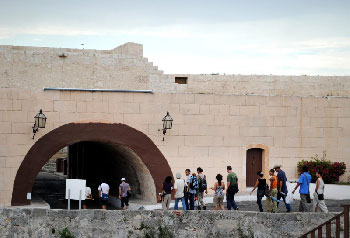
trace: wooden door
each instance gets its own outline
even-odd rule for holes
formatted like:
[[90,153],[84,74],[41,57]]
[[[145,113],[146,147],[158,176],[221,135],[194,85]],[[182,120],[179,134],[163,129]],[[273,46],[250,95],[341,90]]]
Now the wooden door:
[[257,174],[258,171],[262,171],[262,149],[258,149],[254,148],[255,149],[251,149],[247,150],[246,165],[246,186],[249,187],[253,187],[255,184],[257,177],[258,177]]

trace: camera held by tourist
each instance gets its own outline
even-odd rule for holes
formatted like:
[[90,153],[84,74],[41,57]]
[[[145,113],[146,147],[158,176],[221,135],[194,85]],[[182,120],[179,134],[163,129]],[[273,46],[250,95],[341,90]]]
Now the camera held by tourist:
[[257,174],[259,177],[256,182],[253,189],[250,193],[250,195],[254,192],[257,187],[257,203],[259,207],[260,212],[263,212],[263,209],[261,201],[265,194],[266,186],[266,179],[264,177],[263,173],[261,171],[257,172]]
[[122,182],[119,187],[119,198],[121,201],[121,207],[123,211],[125,206],[127,210],[129,206],[129,200],[131,193],[131,188],[129,184],[127,183],[125,178],[122,178],[121,180]]

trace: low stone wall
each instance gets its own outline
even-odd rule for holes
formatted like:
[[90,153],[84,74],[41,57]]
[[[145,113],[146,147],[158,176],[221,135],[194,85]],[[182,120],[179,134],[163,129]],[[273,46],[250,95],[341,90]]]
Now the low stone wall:
[[32,209],[4,208],[0,210],[0,237],[59,237],[59,232],[66,228],[77,237],[155,237],[265,237],[297,237],[309,230],[334,216],[335,214],[309,213],[272,214],[266,213],[226,211],[191,211],[183,212],[178,216],[172,212],[154,211],[115,211],[93,210],[74,211],[60,210]]

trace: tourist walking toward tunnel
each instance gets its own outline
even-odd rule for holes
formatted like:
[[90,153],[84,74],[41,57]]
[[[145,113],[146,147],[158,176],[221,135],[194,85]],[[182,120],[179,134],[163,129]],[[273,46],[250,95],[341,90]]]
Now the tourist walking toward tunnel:
[[[290,212],[291,210],[291,206],[286,201],[286,197],[288,193],[287,184],[286,186],[287,179],[286,175],[284,171],[280,169],[281,167],[281,165],[275,165],[274,168],[278,174],[277,175],[278,182],[277,185],[278,192],[277,195],[277,200],[279,200],[282,198],[286,207],[287,211],[285,212]],[[277,205],[278,208],[279,204],[279,202]]]
[[300,197],[299,212],[308,212],[309,210],[308,202],[309,203],[311,203],[310,198],[309,190],[309,186],[311,181],[311,176],[308,172],[308,167],[303,165],[302,172],[297,183],[297,184],[292,192],[294,194],[297,188],[300,186],[299,193],[300,193]]
[[164,181],[163,183],[162,200],[162,206],[163,210],[168,210],[171,200],[171,194],[173,187],[172,178],[171,176],[167,176]]
[[219,207],[223,210],[225,210],[223,203],[224,197],[225,183],[221,180],[223,180],[223,176],[221,174],[217,174],[216,178],[217,180],[214,185],[214,186],[210,188],[215,191],[214,194],[213,203],[215,207],[215,210],[218,210],[219,208]]
[[206,176],[203,173],[203,169],[200,167],[198,167],[197,170],[198,176],[197,174],[198,184],[198,209],[200,210],[202,205],[204,210],[206,210],[206,206],[203,200],[204,196],[204,191],[206,194],[208,193],[207,186]]
[[124,210],[124,206],[127,210],[129,206],[129,200],[131,188],[129,184],[127,183],[125,178],[122,178],[121,181],[122,181],[119,187],[119,198],[121,201],[121,209]]
[[325,185],[322,176],[322,172],[320,171],[316,171],[316,178],[317,176],[315,191],[313,195],[314,196],[313,203],[313,208],[316,213],[319,207],[321,211],[325,213],[328,213],[328,211],[327,207],[325,203],[324,196],[324,189]]
[[271,200],[273,205],[272,212],[272,213],[276,213],[277,209],[277,184],[278,180],[276,176],[274,174],[274,169],[270,169],[269,173],[270,177],[270,185],[269,196],[267,196],[266,203],[266,208],[267,212],[270,212],[271,210]]
[[227,166],[227,174],[228,172],[227,181],[226,199],[227,201],[227,209],[230,210],[233,208],[234,210],[238,210],[238,207],[234,199],[234,195],[238,192],[238,178],[236,174],[232,171],[232,167],[231,166]]
[[183,208],[183,210],[187,210],[185,200],[185,195],[184,193],[186,186],[187,188],[185,180],[181,179],[181,173],[177,172],[179,173],[176,173],[176,179],[174,184],[174,188],[173,190],[175,194],[175,201],[174,210],[178,210],[178,202],[181,200]]
[[263,212],[262,202],[261,202],[263,197],[264,197],[266,189],[266,179],[264,177],[263,173],[261,171],[257,172],[257,174],[259,177],[256,182],[253,189],[250,193],[250,195],[254,192],[257,187],[257,202],[260,212]]
[[108,184],[107,184],[104,179],[101,184],[100,184],[98,188],[99,194],[100,202],[102,209],[106,209],[107,207],[107,205],[109,197],[109,192],[110,188]]

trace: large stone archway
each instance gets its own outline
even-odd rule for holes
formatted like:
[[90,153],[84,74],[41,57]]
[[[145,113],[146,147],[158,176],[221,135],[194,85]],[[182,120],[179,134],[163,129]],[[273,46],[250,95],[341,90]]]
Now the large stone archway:
[[44,164],[60,149],[66,146],[82,141],[97,141],[118,144],[130,149],[138,156],[149,171],[153,179],[155,184],[149,186],[154,186],[157,193],[161,191],[162,187],[162,182],[165,177],[172,174],[169,164],[163,155],[151,139],[141,132],[124,124],[90,123],[70,123],[55,129],[45,135],[34,144],[26,155],[17,172],[14,183],[11,204],[13,206],[27,205],[31,202],[27,198],[27,193],[31,192],[33,184],[37,175]]

